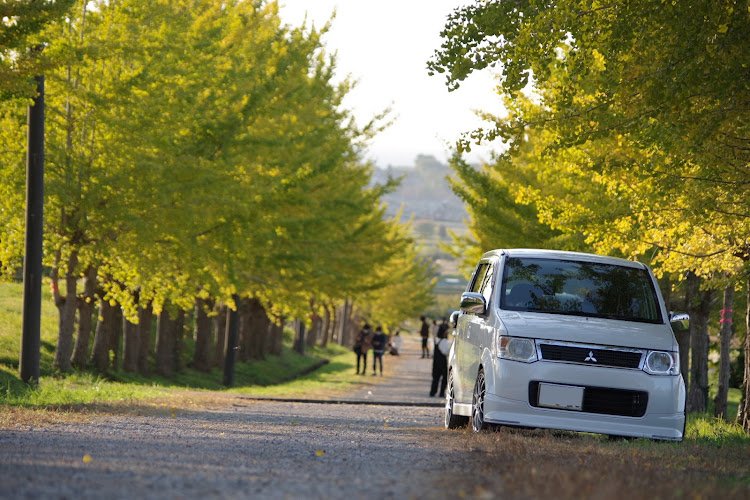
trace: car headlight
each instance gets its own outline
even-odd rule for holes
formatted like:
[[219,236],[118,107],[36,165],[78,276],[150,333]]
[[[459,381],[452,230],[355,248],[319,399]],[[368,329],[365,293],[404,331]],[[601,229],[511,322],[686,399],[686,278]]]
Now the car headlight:
[[643,369],[648,373],[654,375],[679,375],[680,371],[679,352],[653,351],[649,351],[647,354]]
[[505,359],[529,363],[537,361],[537,355],[535,343],[533,339],[503,336],[498,337],[498,358]]

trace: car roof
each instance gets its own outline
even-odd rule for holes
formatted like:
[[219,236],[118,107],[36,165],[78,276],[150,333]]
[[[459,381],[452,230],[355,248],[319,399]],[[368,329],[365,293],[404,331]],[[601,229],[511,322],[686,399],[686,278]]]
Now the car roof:
[[517,248],[515,249],[498,249],[487,252],[483,255],[482,259],[493,257],[500,257],[504,255],[511,257],[524,258],[541,258],[592,262],[645,269],[648,267],[642,263],[620,258],[587,253],[544,249]]

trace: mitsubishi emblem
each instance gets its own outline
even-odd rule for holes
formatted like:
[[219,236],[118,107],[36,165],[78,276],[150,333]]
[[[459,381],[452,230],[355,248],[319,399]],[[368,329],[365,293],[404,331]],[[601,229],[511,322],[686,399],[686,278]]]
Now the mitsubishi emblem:
[[585,359],[584,361],[595,363],[597,363],[597,359],[594,356],[593,351],[590,351],[588,355]]

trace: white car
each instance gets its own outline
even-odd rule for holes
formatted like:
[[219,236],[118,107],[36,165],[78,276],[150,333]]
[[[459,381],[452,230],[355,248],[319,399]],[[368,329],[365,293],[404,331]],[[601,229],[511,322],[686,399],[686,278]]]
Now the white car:
[[475,432],[486,428],[489,424],[576,431],[661,440],[681,441],[684,435],[686,390],[680,370],[679,350],[657,282],[647,265],[632,261],[583,253],[527,249],[489,251],[481,258],[461,299],[460,311],[452,316],[454,340],[449,357],[449,371],[445,410],[445,427],[454,428],[470,423]]

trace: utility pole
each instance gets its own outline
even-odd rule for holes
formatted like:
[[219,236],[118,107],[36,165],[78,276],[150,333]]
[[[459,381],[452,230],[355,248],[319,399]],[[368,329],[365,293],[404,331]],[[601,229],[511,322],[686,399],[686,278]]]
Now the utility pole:
[[19,367],[21,379],[25,382],[38,383],[40,372],[41,283],[42,267],[44,186],[44,135],[45,121],[44,76],[36,76],[35,80],[37,84],[37,95],[28,109],[27,158],[26,225],[24,267],[24,278],[22,336]]

